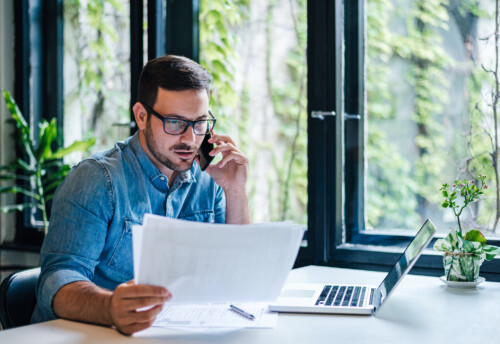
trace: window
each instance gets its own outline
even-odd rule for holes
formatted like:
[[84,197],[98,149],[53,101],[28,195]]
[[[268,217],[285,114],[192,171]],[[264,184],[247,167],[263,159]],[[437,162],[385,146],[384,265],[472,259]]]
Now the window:
[[[356,2],[345,2],[344,67],[344,133],[345,229],[339,233],[344,237],[334,245],[332,259],[333,264],[365,267],[382,268],[395,258],[390,252],[408,241],[408,235],[413,235],[426,218],[431,218],[438,228],[438,235],[445,235],[454,223],[454,218],[440,207],[442,200],[439,190],[442,183],[451,182],[456,178],[469,178],[482,174],[487,175],[490,188],[496,189],[496,174],[490,157],[495,154],[494,133],[494,86],[495,54],[494,45],[495,27],[493,2],[459,1],[389,1],[368,0]],[[495,243],[496,203],[495,191],[486,200],[478,204],[475,210],[477,218],[469,218],[471,225],[481,228]],[[417,270],[438,275],[442,270],[441,257],[430,252],[417,264]],[[484,272],[494,272],[499,263],[495,260],[484,265]]]
[[[493,101],[491,94],[495,84],[490,71],[494,71],[494,39],[495,27],[493,2],[476,2],[440,1],[424,2],[416,0],[386,2],[374,0],[367,0],[366,52],[367,124],[366,153],[367,158],[366,224],[366,228],[372,230],[402,228],[415,228],[427,218],[431,217],[441,233],[447,233],[449,227],[454,225],[454,218],[450,208],[445,211],[440,207],[443,199],[438,191],[442,183],[486,174],[492,190],[496,189],[495,174],[490,156],[495,150],[489,139],[494,138]],[[493,192],[488,192],[489,197],[475,208],[477,219],[469,219],[474,227],[478,227],[490,235],[498,235],[495,226],[497,200]]]

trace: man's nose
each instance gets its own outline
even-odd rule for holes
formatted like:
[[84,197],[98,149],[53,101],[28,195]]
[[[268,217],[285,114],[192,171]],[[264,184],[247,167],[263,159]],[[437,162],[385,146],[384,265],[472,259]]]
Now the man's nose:
[[196,135],[195,135],[193,126],[189,126],[185,132],[181,135],[181,142],[186,143],[194,143],[195,141]]

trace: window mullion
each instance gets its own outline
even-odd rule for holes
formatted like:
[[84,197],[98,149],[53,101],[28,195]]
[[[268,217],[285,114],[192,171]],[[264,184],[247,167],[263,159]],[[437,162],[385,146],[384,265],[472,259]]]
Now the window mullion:
[[308,231],[307,235],[308,247],[300,252],[299,260],[308,260],[318,264],[326,264],[330,255],[330,249],[341,228],[342,219],[341,192],[341,163],[342,156],[338,153],[339,141],[342,136],[340,129],[341,121],[337,116],[329,116],[322,119],[311,117],[312,111],[341,112],[342,106],[340,99],[342,98],[340,78],[342,61],[339,37],[341,36],[340,21],[341,0],[329,1],[308,1],[308,165]]
[[[134,114],[133,113],[132,108],[138,97],[138,84],[140,75],[144,62],[143,58],[144,54],[143,23],[143,0],[135,0],[130,2],[130,67],[131,71],[130,108],[130,121],[135,124]],[[131,125],[131,134],[133,134],[137,131],[137,127],[135,125]]]
[[345,5],[345,81],[344,89],[345,95],[345,113],[344,117],[345,139],[345,213],[346,241],[350,242],[352,233],[364,228],[364,149],[364,123],[365,119],[364,110],[364,85],[365,81],[364,64],[364,1],[347,1]]

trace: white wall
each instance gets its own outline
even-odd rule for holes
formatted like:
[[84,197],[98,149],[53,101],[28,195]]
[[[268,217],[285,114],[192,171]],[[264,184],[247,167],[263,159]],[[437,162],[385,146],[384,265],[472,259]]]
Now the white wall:
[[[8,90],[13,92],[14,86],[14,1],[2,1],[0,3],[0,90]],[[0,99],[0,164],[4,164],[12,159],[14,149],[10,134],[13,127],[5,122],[10,115],[5,105],[2,92]],[[7,240],[12,240],[14,235],[14,214],[4,214],[0,213],[0,242]],[[1,195],[1,201],[3,205],[11,198],[10,195]]]

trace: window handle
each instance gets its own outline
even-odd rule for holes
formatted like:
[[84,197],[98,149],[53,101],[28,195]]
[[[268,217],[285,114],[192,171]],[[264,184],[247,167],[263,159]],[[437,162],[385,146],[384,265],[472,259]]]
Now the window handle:
[[358,114],[352,114],[344,113],[344,120],[360,120],[361,118],[362,117]]
[[335,111],[312,111],[311,113],[311,117],[314,118],[322,120],[324,120],[324,118],[328,116],[332,116],[332,117],[336,115]]
[[[325,117],[332,116],[332,117],[336,115],[335,111],[312,111],[311,116],[313,118],[324,120]],[[361,118],[362,117],[358,114],[352,114],[344,113],[344,120],[360,120]]]

